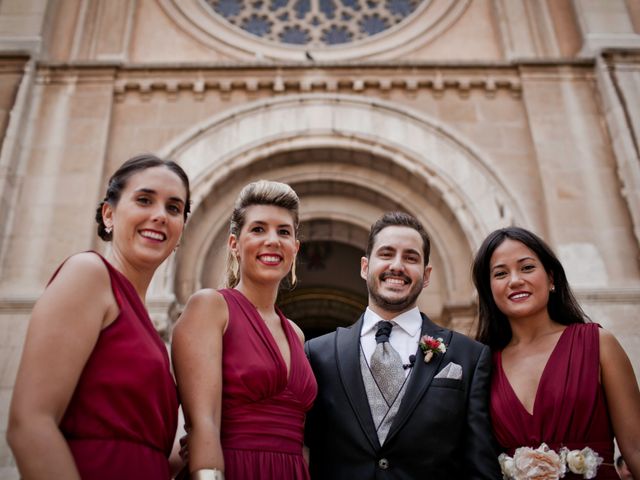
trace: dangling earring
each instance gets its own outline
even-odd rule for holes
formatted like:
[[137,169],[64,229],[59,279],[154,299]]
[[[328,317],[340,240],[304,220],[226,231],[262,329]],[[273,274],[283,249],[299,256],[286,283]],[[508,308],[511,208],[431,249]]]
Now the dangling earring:
[[173,250],[174,253],[177,252],[178,248],[180,247],[180,243],[177,243]]
[[295,287],[296,283],[297,283],[296,268],[296,258],[298,257],[294,257],[294,260],[292,264],[291,272],[291,278],[290,280],[291,288]]
[[105,226],[105,231],[107,234],[111,234],[113,229],[113,227],[111,226],[107,226],[106,228]]

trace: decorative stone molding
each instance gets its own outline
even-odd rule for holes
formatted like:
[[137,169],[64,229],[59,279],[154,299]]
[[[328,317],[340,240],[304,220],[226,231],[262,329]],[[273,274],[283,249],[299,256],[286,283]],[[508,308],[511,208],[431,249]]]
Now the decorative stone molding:
[[640,288],[634,288],[597,288],[593,289],[581,288],[577,288],[573,289],[578,300],[582,302],[609,304],[619,304],[640,305]]
[[39,36],[13,36],[15,37],[7,36],[3,36],[0,39],[0,51],[5,52],[20,51],[27,52],[36,57],[40,52],[42,48],[42,38]]
[[142,65],[107,62],[39,63],[37,67],[37,81],[41,83],[81,83],[112,82],[116,100],[123,101],[127,95],[136,94],[145,99],[154,94],[165,94],[169,101],[176,99],[178,93],[190,93],[201,100],[207,92],[215,92],[228,97],[234,91],[244,91],[249,94],[264,91],[280,94],[321,92],[347,94],[376,90],[383,94],[392,90],[401,90],[410,95],[420,90],[430,90],[436,98],[448,91],[454,91],[464,98],[474,91],[482,91],[489,98],[501,90],[520,98],[522,91],[522,75],[546,76],[550,78],[593,76],[595,62],[591,58],[560,62],[531,60],[515,62],[481,63],[466,62],[456,65],[435,62],[425,63],[397,62],[325,63],[310,71],[308,66],[295,64],[188,64],[179,66],[165,64]]
[[33,308],[38,297],[11,296],[13,297],[6,297],[0,298],[0,313],[7,313],[11,314],[24,313],[29,313]]
[[393,90],[405,90],[409,95],[421,90],[431,90],[436,97],[448,90],[456,91],[464,98],[473,90],[483,91],[487,96],[492,97],[501,89],[519,98],[522,88],[518,70],[511,65],[461,65],[457,67],[445,67],[435,64],[391,64],[368,63],[359,65],[341,64],[327,64],[320,70],[311,71],[296,65],[250,65],[241,67],[221,66],[186,66],[180,70],[163,68],[159,66],[141,68],[128,66],[119,70],[114,85],[115,98],[122,101],[126,95],[135,93],[148,98],[150,94],[163,92],[171,98],[179,92],[190,92],[198,98],[202,98],[207,91],[217,91],[223,96],[229,96],[232,91],[241,90],[251,93],[266,90],[276,93],[336,92],[343,93],[360,93],[366,90],[377,90],[383,93]]
[[116,77],[116,73],[122,64],[115,62],[75,62],[70,64],[56,64],[40,63],[36,65],[36,76],[35,81],[39,84],[64,84],[113,83]]

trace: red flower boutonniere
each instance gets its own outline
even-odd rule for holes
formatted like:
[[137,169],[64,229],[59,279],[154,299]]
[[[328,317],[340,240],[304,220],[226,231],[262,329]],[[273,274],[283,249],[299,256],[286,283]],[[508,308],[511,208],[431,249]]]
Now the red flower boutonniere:
[[435,354],[441,353],[445,353],[447,349],[444,343],[442,338],[435,338],[428,335],[425,335],[420,339],[419,346],[424,355],[424,360],[426,364],[432,359]]

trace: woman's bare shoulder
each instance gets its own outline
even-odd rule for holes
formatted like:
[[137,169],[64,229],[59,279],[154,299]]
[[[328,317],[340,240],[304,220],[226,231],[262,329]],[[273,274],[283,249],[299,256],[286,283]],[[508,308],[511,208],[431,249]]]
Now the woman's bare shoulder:
[[218,290],[206,288],[197,291],[190,296],[180,317],[175,327],[175,331],[178,332],[183,329],[189,330],[194,329],[204,328],[212,323],[226,328],[228,316],[228,310],[226,302],[222,294]]

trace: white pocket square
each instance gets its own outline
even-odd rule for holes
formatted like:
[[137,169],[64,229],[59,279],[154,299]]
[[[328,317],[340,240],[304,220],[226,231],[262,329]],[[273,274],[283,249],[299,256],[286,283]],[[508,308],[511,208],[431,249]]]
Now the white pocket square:
[[433,378],[440,379],[447,379],[462,380],[462,367],[458,364],[450,362]]

